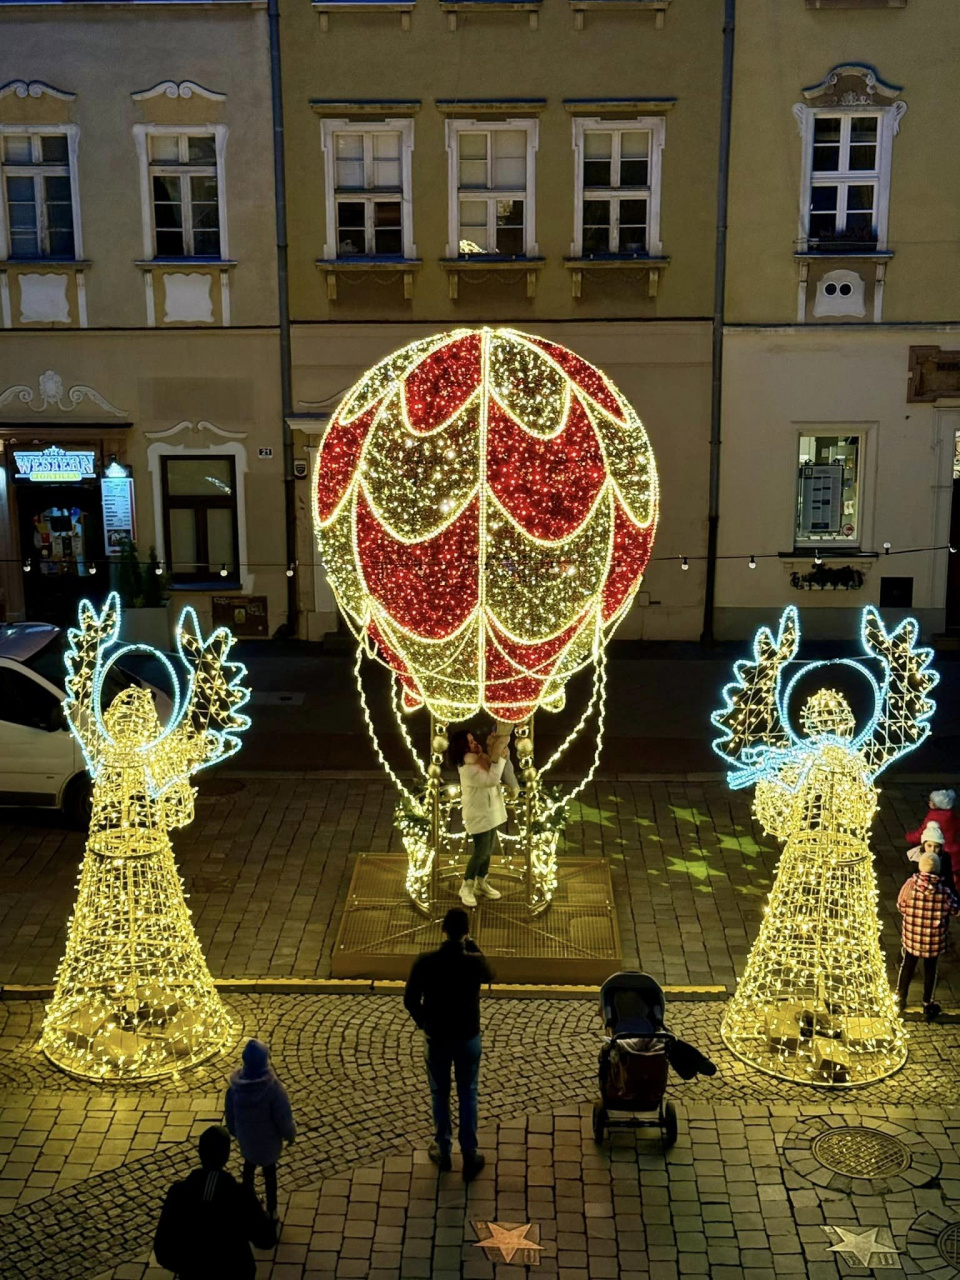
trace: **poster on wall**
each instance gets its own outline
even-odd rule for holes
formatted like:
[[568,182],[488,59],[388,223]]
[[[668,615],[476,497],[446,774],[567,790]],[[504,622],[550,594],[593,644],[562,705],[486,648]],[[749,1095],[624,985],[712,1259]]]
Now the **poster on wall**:
[[212,596],[212,618],[214,626],[226,626],[239,638],[266,638],[269,634],[268,625],[267,596]]
[[111,463],[101,480],[101,490],[105,539],[105,549],[107,556],[120,556],[124,542],[136,542],[136,536],[133,480],[119,464]]

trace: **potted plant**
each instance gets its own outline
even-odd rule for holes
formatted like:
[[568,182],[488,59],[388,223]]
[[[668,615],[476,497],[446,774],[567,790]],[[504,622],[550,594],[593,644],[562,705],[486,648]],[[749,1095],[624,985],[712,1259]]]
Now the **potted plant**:
[[141,564],[135,542],[124,540],[118,560],[116,585],[123,607],[123,638],[129,642],[150,644],[162,650],[170,649],[171,642],[171,627],[168,613],[169,587],[169,575],[163,572],[155,548],[151,546],[147,563]]

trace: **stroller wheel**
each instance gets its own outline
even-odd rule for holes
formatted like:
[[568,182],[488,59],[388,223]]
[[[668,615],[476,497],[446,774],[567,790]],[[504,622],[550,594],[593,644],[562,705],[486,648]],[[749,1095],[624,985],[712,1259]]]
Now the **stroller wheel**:
[[599,1144],[603,1142],[606,1128],[606,1113],[601,1101],[597,1099],[593,1105],[592,1124],[593,1122],[593,1134],[595,1142]]
[[678,1122],[676,1110],[672,1102],[667,1101],[664,1106],[661,1122],[661,1132],[664,1150],[668,1150],[676,1143],[678,1135]]

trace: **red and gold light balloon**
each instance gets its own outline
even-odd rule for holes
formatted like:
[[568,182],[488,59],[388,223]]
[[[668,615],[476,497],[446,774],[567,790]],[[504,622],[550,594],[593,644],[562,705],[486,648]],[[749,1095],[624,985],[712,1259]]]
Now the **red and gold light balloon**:
[[441,722],[462,721],[482,706],[501,720],[522,722],[539,706],[559,709],[568,677],[597,656],[630,605],[651,553],[658,512],[658,485],[653,454],[643,426],[632,408],[603,373],[564,347],[515,330],[457,330],[410,344],[375,366],[343,397],[323,441],[316,471],[316,527],[323,557],[341,608],[364,642],[401,680],[408,709],[425,703]]

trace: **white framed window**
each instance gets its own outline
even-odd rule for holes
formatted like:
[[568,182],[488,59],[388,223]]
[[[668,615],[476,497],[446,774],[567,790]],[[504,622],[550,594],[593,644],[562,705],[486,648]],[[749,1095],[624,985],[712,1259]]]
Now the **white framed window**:
[[227,240],[224,159],[227,125],[210,125],[185,128],[177,126],[136,125],[134,131],[140,162],[144,255],[146,259],[196,259],[219,261],[227,258]]
[[447,257],[486,255],[512,258],[537,256],[538,249],[535,237],[535,156],[538,143],[538,120],[517,119],[502,121],[448,120],[446,125],[449,166],[449,237]]
[[819,428],[816,433],[804,431],[798,437],[798,479],[795,539],[797,544],[830,543],[859,546],[861,541],[861,508],[865,438],[862,433],[835,435],[820,434]]
[[900,101],[888,107],[861,109],[837,107],[812,108],[799,104],[795,108],[803,140],[803,168],[800,217],[800,249],[812,252],[865,252],[884,251],[887,245],[892,145],[905,105]]
[[57,259],[76,260],[81,258],[79,197],[76,180],[76,167],[79,130],[76,125],[27,126],[19,125],[0,125],[0,176],[2,180],[2,198],[0,202],[0,259]]
[[321,126],[325,165],[325,196],[327,237],[323,252],[326,260],[372,257],[415,259],[417,250],[413,241],[412,180],[413,120],[395,119],[373,123],[361,123],[344,120],[323,120]]
[[573,140],[576,162],[575,225],[571,251],[574,258],[661,256],[660,224],[661,158],[665,136],[665,121],[658,116],[619,122],[606,121],[598,118],[573,120]]

